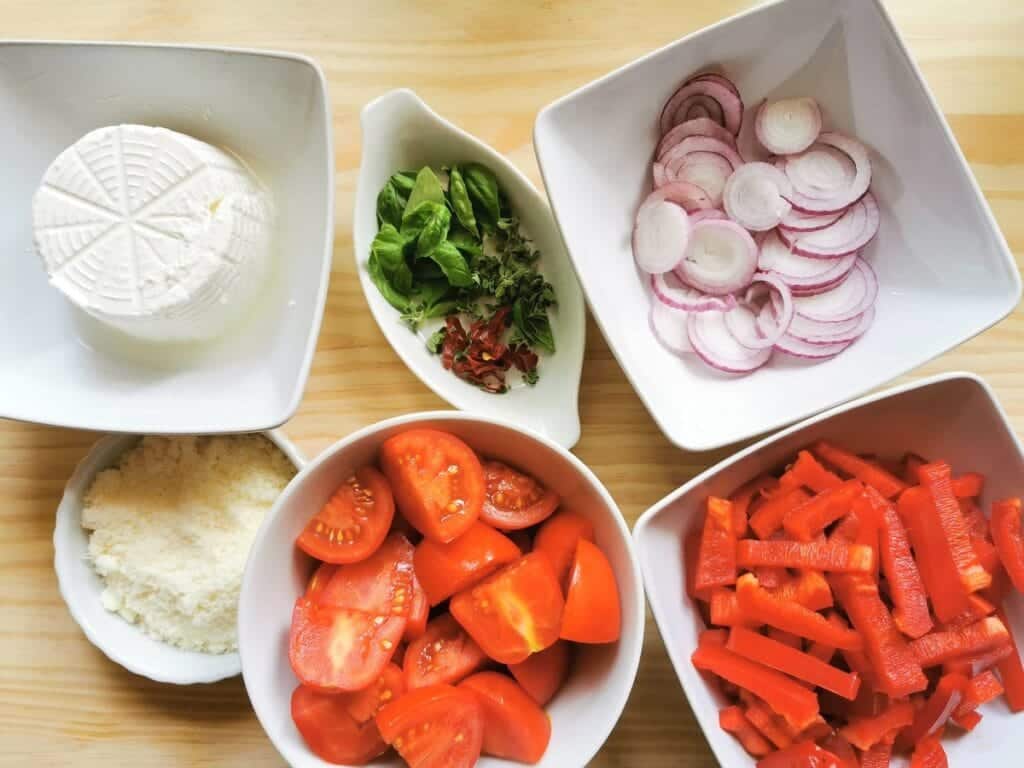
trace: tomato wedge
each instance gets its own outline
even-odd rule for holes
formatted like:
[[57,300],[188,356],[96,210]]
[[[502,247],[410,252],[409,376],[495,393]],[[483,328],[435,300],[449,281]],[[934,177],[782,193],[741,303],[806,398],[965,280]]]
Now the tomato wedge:
[[430,606],[425,592],[414,573],[412,583],[412,597],[407,618],[407,623],[403,639],[407,642],[411,642],[421,636],[426,630],[429,617]]
[[332,691],[352,691],[364,688],[378,678],[391,658],[404,632],[406,621],[403,617],[374,616],[363,611],[320,604],[300,596],[294,607],[289,640],[289,658],[293,671],[302,683],[323,690]]
[[519,472],[503,463],[489,460],[483,465],[486,487],[486,494],[480,514],[484,521],[501,530],[520,530],[537,524],[550,517],[559,504],[559,496],[553,491],[546,489],[530,476]]
[[577,544],[580,539],[594,540],[594,529],[591,521],[577,512],[563,511],[558,513],[541,525],[534,540],[534,551],[544,552],[550,560],[560,584],[564,584],[574,559]]
[[485,494],[485,481],[481,463],[471,448],[454,435],[432,429],[413,429],[394,436],[385,441],[380,450],[381,467],[390,482],[400,510],[409,523],[428,538],[441,542],[451,541],[466,531],[479,516]]
[[381,737],[374,721],[359,723],[346,710],[346,697],[322,692],[301,684],[293,693],[291,699],[291,715],[297,729],[312,752],[327,762],[339,764],[358,765],[364,764],[387,751],[387,745]]
[[568,676],[570,657],[570,644],[560,640],[545,650],[532,654],[521,663],[509,665],[509,670],[521,687],[541,706],[546,705],[558,691]]
[[319,602],[339,607],[362,610],[375,616],[407,616],[413,601],[413,562],[414,548],[402,534],[396,533],[389,536],[375,553],[361,562],[339,567],[319,596]]
[[402,670],[394,663],[389,663],[379,678],[367,687],[359,691],[347,694],[332,694],[343,698],[346,702],[346,711],[356,722],[361,724],[373,721],[377,713],[384,705],[400,697],[406,689]]
[[423,636],[410,643],[405,655],[403,667],[406,688],[413,689],[444,683],[455,683],[482,667],[487,661],[487,657],[477,644],[449,613],[445,613],[430,622]]
[[500,673],[487,671],[478,673],[466,679],[459,685],[460,689],[471,691],[476,696],[482,712],[484,724],[482,750],[485,754],[534,765],[543,757],[551,737],[551,723],[545,712],[512,678]]
[[414,558],[415,571],[431,605],[436,605],[456,593],[471,586],[502,566],[519,558],[521,554],[519,549],[510,539],[486,524],[477,522],[458,538],[448,543],[441,543],[425,538],[416,548]]
[[307,585],[305,596],[311,599],[318,599],[337,570],[340,566],[330,563],[320,563],[311,577]]
[[450,603],[451,613],[488,656],[500,663],[513,664],[521,662],[531,654],[547,648],[558,639],[564,602],[558,581],[547,557],[543,553],[534,552],[507,566],[477,585],[454,596]]
[[386,742],[392,745],[411,768],[472,768],[480,757],[484,727],[483,716],[474,694],[448,685],[434,685],[408,692],[396,701],[385,706],[377,714],[376,722],[381,735]]
[[329,563],[344,564],[357,562],[368,557],[378,548],[390,529],[395,509],[391,488],[383,475],[371,465],[357,470],[339,487],[321,509],[308,523],[296,542],[297,546],[311,556]]
[[578,544],[573,566],[570,572],[564,611],[562,618],[561,638],[582,643],[609,643],[618,640],[621,630],[621,611],[617,583],[612,566],[604,554],[596,545],[582,538]]

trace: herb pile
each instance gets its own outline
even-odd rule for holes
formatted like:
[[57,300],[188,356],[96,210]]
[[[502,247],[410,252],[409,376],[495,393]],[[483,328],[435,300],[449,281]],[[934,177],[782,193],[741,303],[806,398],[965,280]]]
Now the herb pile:
[[368,264],[369,275],[384,298],[401,313],[401,320],[416,332],[426,320],[445,317],[445,325],[429,337],[427,345],[455,375],[492,393],[507,392],[506,374],[512,367],[522,372],[525,383],[537,383],[538,349],[554,354],[555,343],[547,310],[557,304],[553,288],[536,269],[540,254],[520,231],[520,223],[492,172],[483,165],[469,164],[442,169],[446,185],[430,167],[392,175],[377,197],[378,232],[372,244]]

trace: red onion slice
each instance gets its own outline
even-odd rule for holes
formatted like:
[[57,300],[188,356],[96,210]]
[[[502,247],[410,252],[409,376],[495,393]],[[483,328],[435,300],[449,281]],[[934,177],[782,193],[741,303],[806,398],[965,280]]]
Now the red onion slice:
[[643,203],[638,211],[632,239],[634,257],[639,267],[644,271],[657,274],[670,271],[680,262],[686,250],[689,240],[691,228],[687,214],[681,206],[664,200],[653,199],[649,196],[648,200]]
[[674,167],[678,168],[689,154],[700,152],[712,153],[722,156],[734,170],[743,164],[743,160],[732,146],[724,142],[709,136],[699,136],[695,135],[686,137],[666,151],[664,155],[659,158],[659,162],[663,163],[668,171],[672,171]]
[[690,214],[691,225],[704,220],[724,220],[729,218],[723,210],[712,208],[697,211]]
[[696,185],[685,182],[669,181],[657,188],[645,199],[645,203],[659,201],[666,201],[681,206],[688,213],[712,208],[713,204],[705,191]]
[[658,145],[655,154],[656,158],[660,160],[669,150],[690,136],[704,136],[716,139],[730,146],[735,147],[736,139],[718,123],[706,117],[698,117],[676,125],[667,133],[663,136]]
[[[842,210],[862,197],[869,187],[871,179],[871,164],[866,147],[858,141],[834,132],[825,132],[820,134],[816,143],[803,153],[786,159],[784,168],[794,186],[790,202],[799,210],[810,213],[827,213]],[[833,152],[819,149],[823,145],[836,149],[843,153],[854,166],[851,178],[848,163]],[[808,190],[816,192],[815,196],[807,194]]]
[[[725,314],[726,325],[739,343],[749,349],[770,349],[787,332],[794,317],[794,306],[791,294],[785,283],[770,275],[756,275],[743,303]],[[767,311],[773,320],[768,324],[759,322],[760,316]],[[758,291],[763,286],[767,288],[767,292]],[[773,306],[777,306],[779,311],[773,312]]]
[[843,215],[844,211],[822,214],[809,214],[793,208],[781,219],[780,226],[793,231],[806,232],[823,229],[834,223]]
[[859,251],[877,234],[880,224],[880,214],[877,202],[869,191],[856,203],[849,208],[837,221],[825,228],[809,232],[794,231],[781,226],[778,231],[781,238],[792,251],[808,257],[822,259],[833,259]]
[[791,185],[785,174],[771,164],[754,162],[743,165],[736,169],[726,182],[722,197],[726,211],[731,218],[745,228],[754,231],[767,231],[777,226],[783,217],[792,208],[785,197],[792,192]]
[[864,260],[858,258],[853,269],[847,277],[834,288],[828,291],[809,296],[799,296],[794,298],[796,313],[802,317],[823,322],[840,322],[862,314],[875,303],[878,292],[878,282],[873,270]]
[[729,220],[705,219],[691,227],[689,243],[675,271],[684,282],[700,290],[713,295],[727,294],[743,289],[750,283],[757,266],[757,246],[750,234],[741,226]]
[[[795,293],[808,293],[833,287],[847,275],[853,267],[857,258],[856,252],[837,259],[823,259],[807,257],[793,252],[783,243],[777,231],[770,232],[761,239],[758,258],[758,269],[775,275],[788,285]],[[691,224],[695,223],[691,216]]]
[[794,357],[813,360],[824,360],[834,357],[849,347],[852,342],[846,342],[827,344],[811,344],[786,333],[775,345],[775,349],[781,352]]
[[692,346],[697,355],[708,365],[720,371],[731,373],[748,373],[764,365],[771,358],[772,348],[753,350],[746,348],[737,341],[730,332],[725,319],[725,314],[721,312],[690,313],[687,321],[688,335]]
[[721,206],[723,199],[723,192],[727,182],[733,172],[733,168],[729,161],[720,155],[709,152],[693,152],[684,156],[669,166],[668,171],[669,175],[674,176],[676,180],[696,185],[705,191],[714,207]]
[[821,113],[816,101],[808,97],[801,97],[762,103],[755,118],[755,129],[759,142],[770,152],[781,155],[803,152],[817,139],[822,127]]
[[702,312],[714,310],[721,311],[728,310],[735,306],[737,302],[735,297],[731,295],[721,296],[712,296],[704,293],[684,283],[676,274],[670,272],[665,274],[651,275],[651,286],[656,300],[673,309],[690,312]]
[[873,322],[876,310],[874,306],[869,306],[865,312],[847,320],[827,323],[808,319],[800,315],[795,315],[788,331],[789,335],[808,343],[817,345],[849,342],[858,338],[866,332]]
[[660,132],[663,136],[676,124],[700,115],[689,114],[694,107],[699,106],[704,108],[713,119],[715,115],[708,109],[708,100],[712,101],[721,109],[721,124],[735,136],[738,132],[742,120],[743,104],[735,89],[724,84],[718,78],[705,78],[697,76],[701,79],[692,79],[683,84],[670,98],[664,106],[659,120]]
[[723,75],[715,72],[705,72],[691,77],[688,82],[704,80],[711,80],[719,83],[733,92],[737,98],[741,98],[741,94],[737,87],[730,79]]
[[667,349],[675,354],[682,354],[692,351],[687,329],[687,319],[688,315],[686,311],[673,308],[660,301],[652,301],[649,320],[652,331],[659,342]]

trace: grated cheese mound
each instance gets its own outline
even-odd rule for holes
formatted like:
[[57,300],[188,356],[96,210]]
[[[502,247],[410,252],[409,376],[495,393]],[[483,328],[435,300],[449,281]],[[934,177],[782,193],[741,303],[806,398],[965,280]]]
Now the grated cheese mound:
[[265,515],[296,471],[289,459],[263,435],[200,437],[145,437],[121,457],[117,466],[99,473],[86,495],[81,525],[90,531],[89,554],[93,567],[106,583],[101,599],[105,608],[140,626],[151,637],[185,649],[222,654],[237,649],[236,615],[242,575],[250,546]]

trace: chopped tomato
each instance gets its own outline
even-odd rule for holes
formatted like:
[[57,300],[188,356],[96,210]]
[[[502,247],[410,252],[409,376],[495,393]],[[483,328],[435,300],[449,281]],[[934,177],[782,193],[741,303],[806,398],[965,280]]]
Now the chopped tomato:
[[589,541],[581,539],[578,544],[575,559],[570,572],[561,628],[561,637],[575,642],[588,643],[613,643],[619,638],[621,630],[621,609],[617,583],[612,566],[602,551]]
[[480,515],[485,522],[501,530],[519,530],[538,524],[550,517],[558,506],[559,496],[553,491],[546,489],[531,477],[515,470],[503,463],[489,460],[483,466],[486,485],[486,494]]
[[449,613],[444,613],[429,623],[424,634],[409,644],[404,661],[405,684],[408,689],[420,688],[441,683],[455,683],[482,667],[487,662],[487,657],[477,644]]
[[406,621],[404,617],[375,616],[360,610],[319,604],[301,596],[294,607],[289,640],[289,658],[293,671],[302,683],[323,690],[352,691],[364,688],[378,678],[391,658],[404,632]]
[[411,642],[421,636],[426,630],[429,617],[430,605],[425,592],[414,573],[412,583],[412,599],[410,604],[406,627],[403,638],[406,642]]
[[484,671],[469,677],[459,685],[460,689],[471,691],[477,697],[484,719],[482,753],[534,765],[543,757],[551,737],[551,723],[545,712],[511,677],[495,672]]
[[368,557],[378,548],[390,529],[394,514],[395,506],[390,486],[384,476],[371,465],[356,470],[333,494],[323,507],[308,523],[296,541],[297,546],[311,556],[329,563],[344,564],[358,562]]
[[541,551],[549,558],[560,584],[564,585],[575,556],[577,542],[581,539],[594,541],[594,529],[591,521],[577,512],[561,511],[541,525],[534,540],[534,551]]
[[379,709],[389,702],[398,699],[405,691],[405,685],[403,671],[394,663],[388,663],[380,677],[369,686],[359,691],[348,694],[334,694],[346,700],[346,709],[348,713],[356,722],[361,724],[373,721]]
[[512,664],[521,662],[531,654],[548,647],[558,640],[564,604],[561,590],[548,558],[542,553],[534,552],[507,566],[477,585],[454,596],[450,603],[451,613],[488,655],[498,663]]
[[570,658],[570,644],[560,640],[545,650],[532,654],[521,663],[509,665],[509,671],[526,692],[541,706],[546,705],[561,687],[568,675]]
[[375,553],[361,562],[339,567],[318,597],[319,602],[340,607],[360,610],[376,616],[407,616],[412,602],[413,586],[413,547],[401,533],[390,535]]
[[482,713],[475,695],[448,685],[434,685],[408,692],[396,701],[388,704],[378,712],[376,722],[382,738],[394,747],[410,768],[472,768],[479,758],[483,742],[484,722]]
[[332,577],[339,567],[338,565],[327,563],[320,563],[310,578],[306,588],[305,597],[312,599],[318,599],[318,595],[322,594]]
[[380,450],[381,467],[391,484],[397,504],[404,517],[426,537],[441,542],[451,541],[466,531],[478,517],[485,497],[485,483],[482,464],[471,448],[454,435],[431,429],[413,429],[398,434],[385,441]]
[[458,538],[448,543],[439,543],[430,539],[424,539],[416,548],[414,559],[415,571],[431,605],[436,605],[452,595],[469,587],[494,572],[498,568],[519,558],[521,554],[519,548],[507,537],[484,523],[476,522]]
[[291,715],[297,729],[312,752],[327,762],[339,764],[360,765],[367,763],[387,750],[387,744],[383,741],[374,721],[358,723],[346,709],[347,697],[322,692],[301,684],[293,693],[291,699]]

